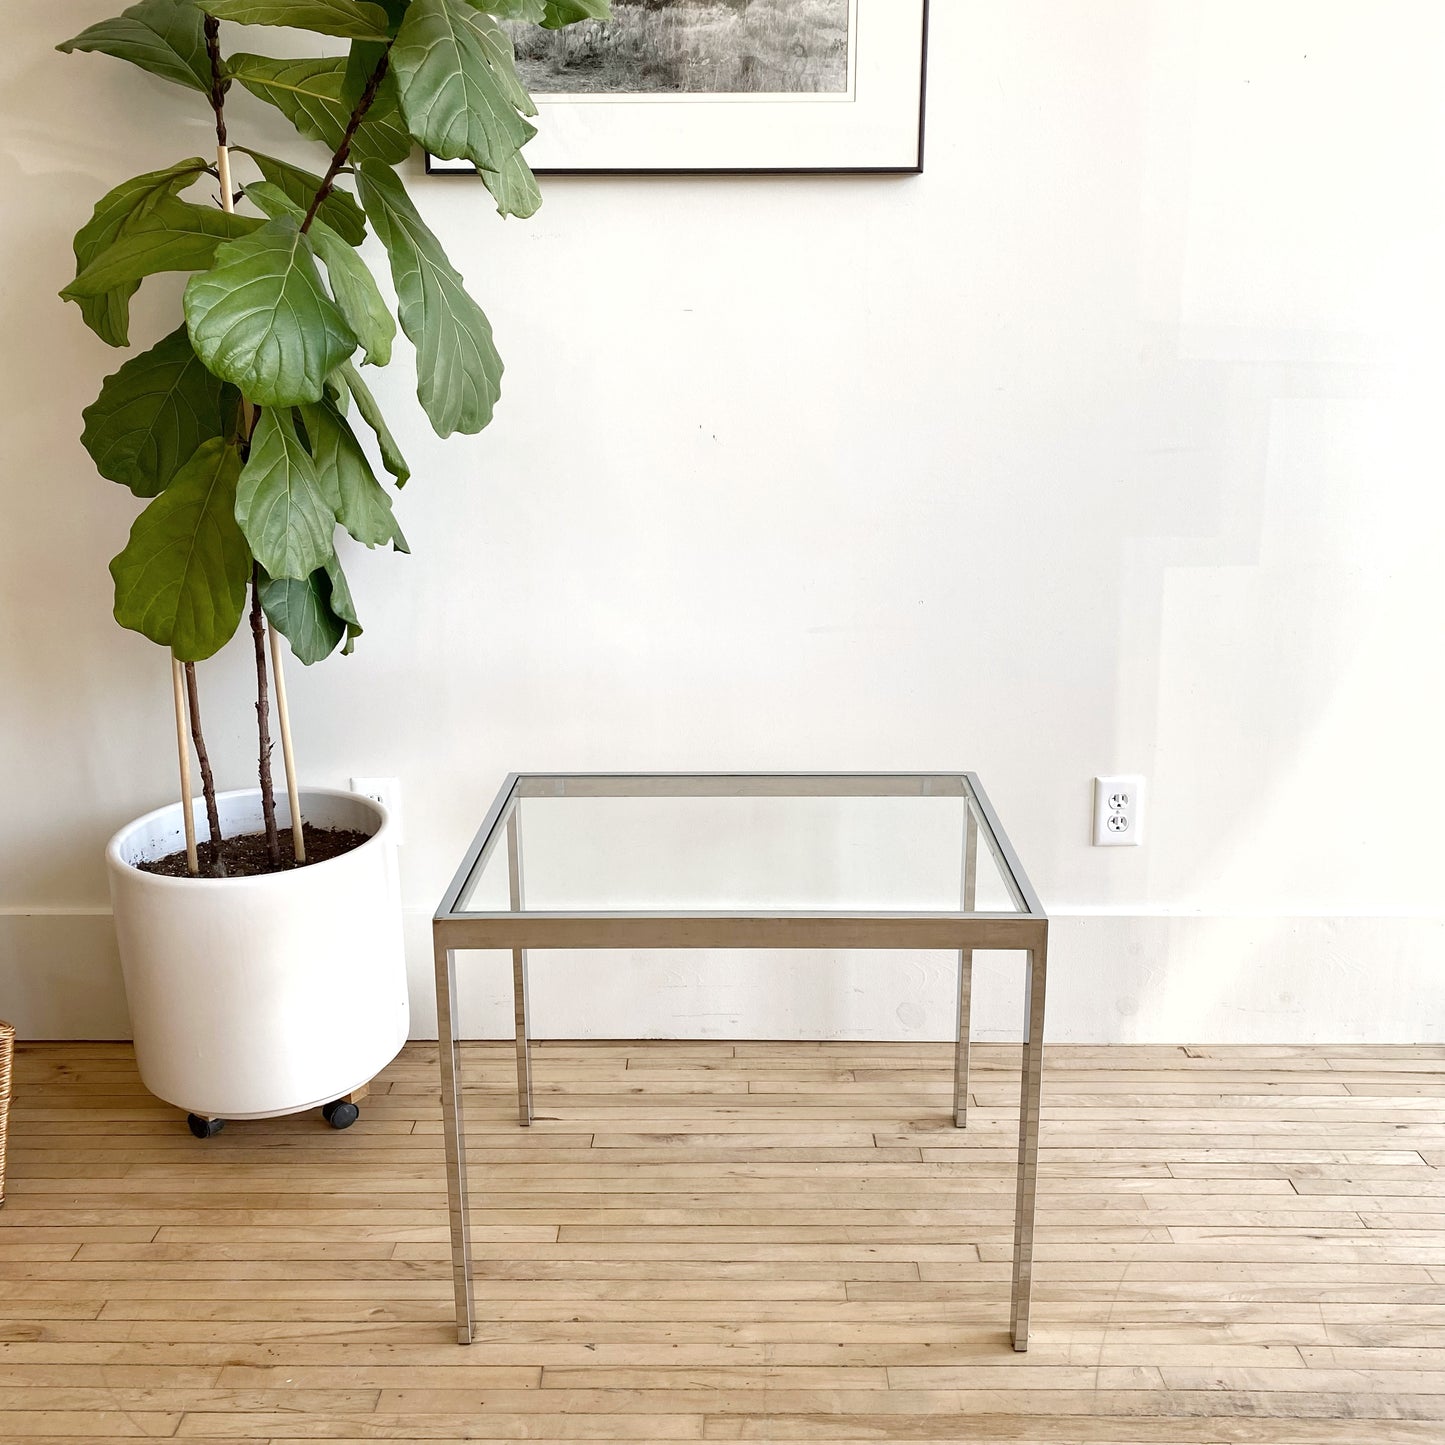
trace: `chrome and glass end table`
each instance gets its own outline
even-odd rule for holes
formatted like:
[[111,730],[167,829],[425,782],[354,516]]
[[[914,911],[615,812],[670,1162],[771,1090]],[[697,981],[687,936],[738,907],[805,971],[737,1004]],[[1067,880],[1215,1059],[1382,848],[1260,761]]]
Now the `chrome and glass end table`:
[[511,953],[519,1123],[533,1119],[527,962],[532,950],[687,949],[936,950],[953,954],[958,969],[952,1121],[966,1127],[973,951],[1016,950],[1027,958],[1010,1331],[1015,1351],[1027,1349],[1036,1202],[1048,920],[977,778],[972,774],[791,774],[511,775],[506,779],[434,916],[433,929],[452,1263],[459,1342],[471,1343],[474,1323],[455,955],[462,950],[499,950]]

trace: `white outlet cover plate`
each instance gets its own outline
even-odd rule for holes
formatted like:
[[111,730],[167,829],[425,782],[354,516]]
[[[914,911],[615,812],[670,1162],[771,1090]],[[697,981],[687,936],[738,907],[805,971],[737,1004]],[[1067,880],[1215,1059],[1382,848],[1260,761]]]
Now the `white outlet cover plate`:
[[1143,840],[1145,780],[1141,775],[1110,775],[1095,777],[1092,838],[1094,846],[1139,846]]

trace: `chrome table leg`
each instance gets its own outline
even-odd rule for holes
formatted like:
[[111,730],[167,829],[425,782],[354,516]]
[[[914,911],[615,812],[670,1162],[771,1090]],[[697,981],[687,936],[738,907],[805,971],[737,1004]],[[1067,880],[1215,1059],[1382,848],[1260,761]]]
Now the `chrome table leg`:
[[1015,1351],[1026,1351],[1028,1344],[1037,1189],[1047,961],[1046,935],[1035,948],[1029,951],[1025,995],[1026,1036],[1022,1060],[1013,1277],[1011,1334]]
[[458,1339],[464,1345],[472,1342],[474,1321],[471,1274],[466,1148],[458,1031],[455,955],[434,936],[434,950],[439,1053],[441,1066],[441,1098],[448,1187],[451,1257]]
[[[959,951],[954,1088],[954,1122],[956,1127],[965,1128],[967,1123],[971,1030],[971,997],[973,948],[966,948]],[[962,891],[962,907],[964,912],[972,912],[976,906],[978,830],[976,819],[970,805],[967,812],[964,848]]]
[[[514,1024],[519,1122],[524,1128],[531,1125],[533,1114],[533,1100],[530,1058],[530,1037],[526,950],[516,949],[512,953]],[[510,907],[514,911],[521,911],[523,895],[521,841],[518,817],[515,810],[507,820]]]

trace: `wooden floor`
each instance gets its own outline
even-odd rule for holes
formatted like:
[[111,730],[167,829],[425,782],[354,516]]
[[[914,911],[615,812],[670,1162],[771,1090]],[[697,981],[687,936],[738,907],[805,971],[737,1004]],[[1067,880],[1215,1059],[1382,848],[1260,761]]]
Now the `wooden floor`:
[[434,1045],[414,1045],[385,1073],[352,1130],[333,1133],[314,1116],[232,1125],[205,1143],[141,1089],[125,1045],[22,1046],[11,1118],[8,1200],[0,1220],[0,1435],[49,1444],[162,1437],[202,1441],[516,1440],[1001,1441],[1387,1445],[1445,1438],[1445,1049],[1052,1049],[1046,1074],[1043,1181],[1032,1350],[1015,1356],[1006,1336],[1018,1050],[978,1047],[969,1130],[949,1127],[949,1050],[935,1045],[671,1043],[538,1046],[538,1124],[515,1127],[508,1047],[468,1046],[480,1337],[469,1349],[454,1344]]

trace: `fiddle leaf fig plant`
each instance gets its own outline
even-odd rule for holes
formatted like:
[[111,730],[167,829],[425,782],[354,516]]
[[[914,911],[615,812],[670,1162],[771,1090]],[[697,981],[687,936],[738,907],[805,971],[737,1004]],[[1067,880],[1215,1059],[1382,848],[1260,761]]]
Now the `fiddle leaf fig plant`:
[[[201,733],[194,664],[214,655],[240,628],[249,597],[257,664],[260,776],[273,860],[279,863],[270,775],[264,626],[282,634],[305,665],[352,646],[362,630],[335,544],[343,533],[362,545],[408,551],[388,488],[374,473],[361,427],[397,489],[410,471],[359,368],[390,363],[398,324],[416,351],[417,397],[438,436],[478,432],[491,421],[504,370],[487,319],[412,201],[397,168],[419,147],[474,163],[503,215],[530,216],[541,198],[521,150],[534,133],[535,108],[517,75],[505,19],[556,27],[609,16],[608,0],[142,0],[57,47],[118,58],[200,97],[215,119],[217,158],[189,157],[112,187],[75,237],[76,276],[61,293],[109,346],[130,346],[130,299],[150,275],[186,272],[181,324],[109,374],[84,416],[82,442],[99,472],[146,502],[112,568],[116,620],[169,650],[183,667],[211,825],[211,863],[220,861],[213,787]],[[283,115],[309,153],[279,156],[230,142],[227,101],[236,86]],[[342,43],[330,57],[223,53],[221,22],[309,31]],[[398,310],[394,315],[360,248],[373,233],[388,260]]]

